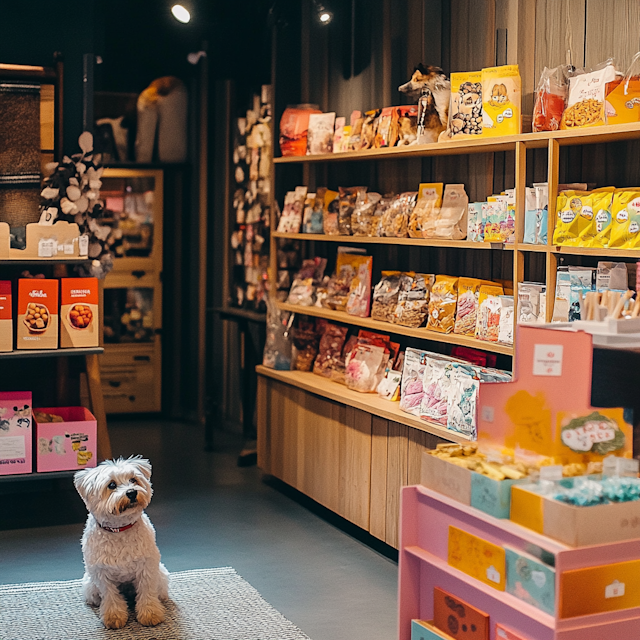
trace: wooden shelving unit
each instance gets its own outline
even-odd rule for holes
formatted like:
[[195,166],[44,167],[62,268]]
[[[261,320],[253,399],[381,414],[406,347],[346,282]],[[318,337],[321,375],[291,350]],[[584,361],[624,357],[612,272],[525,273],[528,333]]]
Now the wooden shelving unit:
[[9,352],[0,352],[0,360],[10,359],[9,360],[32,358],[47,358],[58,357],[79,356],[98,355],[103,353],[104,349],[101,347],[93,348],[72,348],[43,350],[16,350]]
[[423,328],[413,328],[371,319],[358,317],[342,312],[314,306],[301,306],[278,302],[278,307],[283,310],[303,315],[325,318],[332,321],[372,329],[383,332],[437,342],[470,347],[507,355],[513,355],[514,351],[513,346],[490,342],[481,341],[471,337],[453,333],[445,334]]

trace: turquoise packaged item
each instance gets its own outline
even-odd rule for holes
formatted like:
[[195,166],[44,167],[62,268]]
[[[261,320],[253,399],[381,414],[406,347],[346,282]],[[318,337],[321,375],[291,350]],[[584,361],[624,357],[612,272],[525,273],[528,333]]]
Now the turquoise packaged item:
[[471,506],[497,518],[505,519],[509,519],[510,515],[511,490],[512,484],[521,483],[529,479],[517,480],[506,479],[501,481],[494,480],[484,475],[475,472],[471,472]]
[[525,202],[526,203],[525,212],[525,220],[523,242],[527,244],[535,244],[537,240],[538,211],[536,207],[536,189],[527,186]]
[[552,615],[555,615],[555,581],[556,573],[554,569],[535,558],[511,548],[505,546],[506,558],[506,592]]
[[484,231],[485,221],[483,215],[483,205],[487,203],[476,202],[468,204],[468,221],[467,240],[474,242],[482,242],[484,239]]

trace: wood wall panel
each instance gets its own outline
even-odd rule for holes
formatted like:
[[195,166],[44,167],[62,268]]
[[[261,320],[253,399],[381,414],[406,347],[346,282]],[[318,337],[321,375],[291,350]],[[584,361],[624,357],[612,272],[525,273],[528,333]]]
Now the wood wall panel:
[[640,49],[640,3],[636,0],[586,0],[585,49],[585,66],[592,67],[611,57],[615,58],[617,68],[625,72],[633,57]]
[[372,434],[372,417],[369,413],[350,407],[346,407],[346,423],[339,433],[339,501],[338,514],[367,531],[369,525],[370,505]]
[[373,536],[385,541],[386,532],[387,473],[388,459],[388,437],[389,429],[387,420],[373,416],[372,421],[371,461],[370,502],[370,517],[368,530]]
[[446,441],[431,434],[413,429],[409,429],[407,436],[407,485],[411,485],[420,484],[422,457],[423,452],[427,449],[435,449],[438,444]]
[[576,67],[584,66],[584,47],[586,0],[537,0],[535,31],[536,35],[535,50],[535,80],[539,79],[544,67],[553,67],[566,63],[567,49],[572,51],[572,62]]
[[495,2],[491,1],[465,0],[451,0],[450,4],[451,18],[451,71],[476,71],[484,67],[494,66],[495,61],[495,25],[496,21],[495,8]]
[[388,427],[387,489],[387,506],[385,528],[385,541],[397,549],[399,540],[398,534],[400,495],[400,488],[407,485],[407,440],[409,427],[390,421]]

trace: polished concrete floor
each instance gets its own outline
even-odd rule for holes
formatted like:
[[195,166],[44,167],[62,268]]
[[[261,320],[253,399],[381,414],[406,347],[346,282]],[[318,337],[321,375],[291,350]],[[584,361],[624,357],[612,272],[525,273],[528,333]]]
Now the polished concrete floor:
[[[112,423],[111,428],[114,455],[140,453],[150,458],[154,466],[154,497],[148,512],[157,530],[158,544],[168,571],[232,565],[262,596],[314,640],[390,640],[396,637],[397,564],[386,556],[384,548],[374,550],[349,529],[340,528],[320,509],[314,509],[278,486],[264,483],[257,468],[238,468],[236,464],[239,442],[226,434],[217,434],[215,453],[203,452],[201,433],[191,425],[144,421]],[[0,583],[74,579],[83,575],[79,540],[82,530],[83,504],[70,488],[71,479],[53,483],[29,482],[9,489],[7,484],[0,485]]]

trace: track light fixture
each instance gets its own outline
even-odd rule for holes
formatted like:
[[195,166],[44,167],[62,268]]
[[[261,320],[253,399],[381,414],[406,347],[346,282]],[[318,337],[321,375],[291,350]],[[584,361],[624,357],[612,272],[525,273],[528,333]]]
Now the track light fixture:
[[314,5],[318,22],[322,25],[327,25],[331,22],[333,18],[333,14],[328,7],[323,4],[317,0],[313,0]]
[[171,12],[175,19],[181,23],[186,24],[190,22],[191,18],[191,14],[187,8],[181,4],[174,4],[171,8]]

